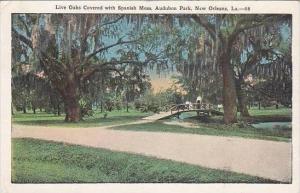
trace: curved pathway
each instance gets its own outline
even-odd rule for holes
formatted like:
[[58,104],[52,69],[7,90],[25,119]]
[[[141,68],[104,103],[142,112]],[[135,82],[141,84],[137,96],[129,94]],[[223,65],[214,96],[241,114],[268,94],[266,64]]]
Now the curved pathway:
[[[114,126],[108,126],[93,128],[70,128],[33,126],[13,125],[12,133],[12,137],[17,138],[33,138],[63,142],[87,146],[110,149],[111,150],[135,153],[152,156],[159,158],[168,159],[206,167],[231,171],[252,175],[285,182],[291,182],[291,152],[292,150],[290,142],[281,142],[241,138],[235,137],[228,137],[201,135],[192,134],[153,132],[125,131],[107,129]],[[136,123],[150,122],[148,120],[144,120]]]

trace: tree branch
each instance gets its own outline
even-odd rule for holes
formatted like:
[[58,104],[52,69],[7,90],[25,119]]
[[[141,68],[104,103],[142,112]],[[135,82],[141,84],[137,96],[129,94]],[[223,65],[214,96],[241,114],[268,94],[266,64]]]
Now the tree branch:
[[91,28],[88,33],[87,35],[90,35],[94,33],[96,29],[95,28],[99,27],[100,28],[104,27],[104,26],[116,23],[123,18],[124,18],[124,15],[121,16],[114,20],[110,21],[107,22],[100,25],[99,24],[95,25],[92,27]]
[[115,43],[105,47],[100,48],[96,50],[92,53],[87,56],[83,63],[85,63],[94,56],[99,53],[109,49],[111,48],[119,45],[133,43],[137,41],[138,40],[126,41],[119,40],[119,41]]
[[205,28],[208,32],[214,41],[215,39],[216,41],[216,32],[214,26],[208,22],[208,20],[202,15],[192,15],[193,20]]
[[23,18],[19,15],[18,14],[18,18],[21,22],[25,28],[26,34],[29,38],[31,35],[31,34],[28,27]]
[[51,57],[46,54],[42,52],[41,51],[41,55],[40,60],[42,60],[46,62],[48,66],[52,66],[53,71],[60,72],[58,73],[65,74],[67,69],[67,68],[63,63],[59,61],[55,58]]
[[261,26],[274,20],[274,17],[278,17],[275,15],[267,15],[261,18],[245,18],[241,19],[238,21],[235,29],[231,36],[236,36],[240,33],[246,30],[257,27]]
[[133,61],[111,61],[109,62],[105,62],[101,64],[90,66],[89,67],[86,71],[82,73],[81,78],[83,81],[87,79],[95,73],[100,71],[104,69],[106,66],[110,65],[114,65],[128,63]]
[[91,76],[96,72],[106,69],[111,69],[114,67],[108,67],[106,66],[112,65],[125,64],[131,64],[142,65],[140,64],[145,65],[154,60],[155,59],[149,59],[145,61],[144,62],[131,60],[115,61],[104,62],[104,63],[96,65],[91,66],[90,65],[88,70],[82,73],[81,78],[82,80],[86,80],[87,79]]
[[120,76],[120,77],[124,77],[124,73],[123,75],[119,69],[110,67],[111,68],[105,68],[105,70],[113,71],[118,73]]
[[271,96],[273,95],[269,93],[260,88],[256,88],[250,84],[245,85],[248,86],[255,91],[256,91],[262,94],[263,95],[267,96],[268,97],[273,100],[277,98],[273,96]]
[[123,18],[124,18],[124,15],[121,15],[120,17],[116,19],[105,23],[101,25],[100,24],[100,28],[104,26],[116,23]]
[[33,49],[32,41],[23,35],[17,32],[17,30],[13,27],[12,26],[12,31],[18,39],[27,45],[32,49]]

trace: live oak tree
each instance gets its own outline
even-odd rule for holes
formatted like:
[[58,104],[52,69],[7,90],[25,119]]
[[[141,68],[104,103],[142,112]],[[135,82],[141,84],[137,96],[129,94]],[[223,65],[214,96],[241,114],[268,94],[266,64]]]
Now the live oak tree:
[[[235,55],[233,52],[233,47],[242,43],[239,38],[250,31],[261,31],[255,34],[258,38],[263,39],[264,35],[270,25],[277,24],[283,21],[290,20],[290,15],[217,15],[176,15],[158,16],[154,17],[154,21],[159,21],[167,28],[173,28],[177,25],[188,24],[187,26],[196,23],[200,29],[204,29],[207,33],[198,33],[200,38],[194,38],[194,44],[189,48],[185,41],[179,40],[176,45],[179,50],[188,50],[189,55],[185,63],[181,58],[182,54],[177,57],[177,62],[181,63],[177,69],[186,77],[190,79],[191,88],[197,88],[198,85],[203,85],[202,92],[206,88],[213,88],[208,83],[215,79],[218,79],[218,75],[222,78],[223,90],[222,95],[223,99],[222,100],[224,108],[224,121],[226,124],[236,122],[237,120],[237,106],[239,106],[243,116],[249,116],[245,104],[244,89],[235,77],[235,67],[236,63],[234,63]],[[262,50],[254,50],[256,56],[257,55],[263,56],[266,53],[258,53]],[[251,65],[256,67],[258,63],[254,60]],[[218,81],[215,81],[215,86],[218,87]],[[197,93],[197,90],[193,90],[193,93]],[[194,46],[199,42],[201,43],[197,46]],[[207,90],[203,92],[212,92]],[[218,74],[219,69],[221,73]]]
[[[179,23],[189,24],[193,22],[197,23],[199,28],[204,29],[210,37],[204,37],[204,40],[209,42],[211,48],[204,50],[212,53],[211,57],[207,57],[207,53],[197,58],[200,59],[206,58],[213,60],[210,62],[196,62],[192,66],[190,62],[186,62],[180,65],[185,69],[188,69],[193,66],[195,67],[199,66],[199,68],[216,64],[220,67],[220,75],[222,78],[222,88],[223,90],[222,95],[223,99],[222,100],[224,108],[224,122],[227,124],[237,122],[237,104],[239,97],[237,97],[237,90],[234,72],[234,65],[232,62],[233,57],[232,52],[234,45],[237,41],[239,35],[250,29],[256,28],[261,26],[265,26],[271,23],[275,23],[290,16],[284,15],[231,15],[219,14],[217,15],[187,15],[157,16],[156,21],[163,21],[164,25],[171,28],[175,26]],[[177,49],[184,49],[185,43]],[[195,42],[199,41],[203,37],[199,37]],[[208,72],[204,70],[200,72],[202,73]]]
[[234,76],[233,66],[231,63],[232,49],[235,42],[238,36],[246,30],[272,22],[278,20],[278,16],[274,15],[215,15],[211,16],[199,15],[194,15],[193,18],[200,25],[206,29],[215,43],[217,56],[217,63],[220,65],[222,74],[223,82],[223,95],[224,117],[224,121],[226,124],[236,122],[237,120],[237,99],[236,86]]
[[[286,19],[274,22],[246,30],[238,36],[233,48],[232,57],[231,61],[234,67],[236,88],[238,101],[238,106],[242,116],[250,116],[247,107],[247,97],[246,90],[250,94],[250,89],[253,93],[253,86],[260,82],[267,82],[264,80],[268,79],[269,84],[278,85],[278,88],[287,88],[287,85],[291,85],[291,74],[291,62],[289,62],[287,58],[291,58],[291,49],[290,51],[291,43],[291,34],[288,29],[290,29],[291,19],[287,17]],[[279,103],[285,104],[287,101],[283,102],[274,95],[276,93],[278,96],[282,96],[286,99],[291,97],[291,90],[287,90],[284,94],[277,89],[275,90],[278,92],[273,92],[273,98],[269,93],[269,100],[275,100]],[[261,91],[260,98],[264,97],[265,93]],[[250,77],[253,80],[249,80]]]
[[13,16],[13,24],[12,29],[14,37],[22,42],[22,46],[27,46],[27,52],[32,52],[31,57],[34,58],[34,63],[37,67],[37,69],[43,71],[50,82],[58,91],[63,98],[66,115],[65,121],[79,121],[81,118],[79,101],[81,97],[82,84],[89,79],[92,75],[98,71],[106,70],[117,71],[118,64],[127,64],[133,62],[114,58],[110,60],[103,59],[103,56],[110,50],[120,45],[130,44],[137,42],[129,37],[122,37],[119,29],[116,23],[123,19],[124,16],[117,15],[67,14],[31,14],[21,15],[17,14]]
[[[284,21],[290,20],[290,16],[286,15],[218,15],[189,15],[185,16],[189,22],[196,22],[200,28],[205,30],[206,34],[200,31],[196,33],[199,37],[193,37],[192,43],[186,40],[182,42],[187,43],[181,46],[177,42],[178,49],[183,49],[188,50],[188,56],[186,61],[181,61],[178,56],[178,60],[181,64],[179,70],[183,75],[184,78],[189,80],[187,85],[196,93],[200,91],[194,90],[200,86],[202,92],[209,93],[205,88],[212,88],[212,85],[207,84],[212,80],[216,80],[218,76],[222,78],[223,88],[222,97],[223,95],[224,117],[224,123],[237,122],[237,105],[243,116],[249,116],[246,105],[244,94],[243,81],[245,73],[244,69],[242,74],[238,74],[236,79],[236,69],[242,66],[246,66],[247,72],[259,65],[260,59],[266,55],[266,49],[258,49],[252,50],[254,56],[249,56],[244,64],[240,59],[241,53],[245,48],[245,40],[248,40],[250,35],[262,40],[266,37],[264,33],[268,33],[271,26],[278,25]],[[215,68],[216,63],[220,68]],[[202,80],[208,79],[207,82]],[[217,87],[218,80],[215,85]],[[237,49],[240,54],[237,54]],[[217,73],[220,69],[220,74]],[[239,47],[238,49],[234,47]]]
[[261,64],[257,66],[255,70],[254,77],[257,81],[251,84],[249,83],[247,84],[261,100],[267,101],[275,103],[277,108],[279,103],[287,107],[291,107],[292,103],[292,67],[291,44],[291,36],[289,35],[277,44],[276,49],[272,49],[272,51],[264,60]]

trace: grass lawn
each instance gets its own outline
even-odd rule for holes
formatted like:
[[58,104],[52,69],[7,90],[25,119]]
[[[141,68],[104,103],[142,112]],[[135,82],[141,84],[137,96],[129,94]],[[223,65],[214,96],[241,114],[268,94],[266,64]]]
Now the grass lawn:
[[256,107],[252,107],[254,108],[249,109],[249,112],[251,116],[258,116],[262,115],[269,116],[275,115],[286,116],[292,116],[292,110],[291,108],[281,107],[278,109],[277,109],[274,107],[269,107],[263,108],[262,106],[260,110]]
[[168,132],[185,133],[199,134],[206,135],[229,136],[236,136],[240,137],[260,139],[280,141],[290,141],[292,133],[291,129],[281,128],[283,127],[278,127],[263,129],[257,129],[253,127],[236,124],[232,125],[226,125],[215,123],[197,123],[197,128],[191,127],[185,127],[177,125],[168,125],[163,123],[163,121],[156,121],[156,122],[131,125],[119,126],[110,129],[123,130],[146,131]]
[[131,110],[128,113],[124,110],[117,111],[107,112],[108,116],[104,119],[104,113],[101,113],[97,110],[94,115],[90,117],[85,117],[84,120],[77,123],[68,123],[64,122],[64,115],[59,116],[52,114],[48,114],[44,112],[39,112],[35,114],[31,113],[27,113],[25,114],[21,113],[17,113],[12,116],[12,122],[17,124],[28,125],[54,126],[71,127],[87,127],[104,126],[117,124],[133,122],[139,120],[144,117],[151,115],[153,113],[143,113],[139,111],[135,110]]
[[138,155],[111,151],[103,149],[90,148],[86,147],[31,139],[12,139],[12,183],[19,183],[97,183],[115,182],[126,183],[195,183],[278,183],[278,182],[257,177],[237,173],[205,168],[197,166],[167,160],[159,159]]

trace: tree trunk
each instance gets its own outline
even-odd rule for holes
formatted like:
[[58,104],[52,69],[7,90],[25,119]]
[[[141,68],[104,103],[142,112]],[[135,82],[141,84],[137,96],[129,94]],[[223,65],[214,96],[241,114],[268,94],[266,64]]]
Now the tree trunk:
[[33,108],[33,113],[36,114],[36,107],[33,106],[32,110]]
[[126,106],[126,112],[129,112],[129,105],[127,101]]
[[65,116],[65,120],[63,121],[68,122],[69,118],[68,112],[66,107],[66,103],[64,103],[64,108],[65,106],[64,110],[66,115]]
[[101,96],[100,101],[101,99],[100,103],[101,101],[101,113],[103,113],[103,98],[104,94],[103,96],[104,92],[104,79],[102,75],[101,77],[101,91],[100,89],[101,93],[100,91]]
[[79,93],[79,87],[78,89],[79,83],[78,85],[75,78],[71,76],[72,77],[68,77],[68,82],[66,85],[65,91],[63,95],[65,107],[66,114],[65,121],[68,122],[77,122],[81,120],[81,115],[80,111],[79,98],[80,100]]
[[11,105],[11,114],[14,115],[14,108],[12,102]]
[[61,115],[60,108],[60,104],[58,102],[57,107],[57,115],[60,116]]
[[101,111],[99,112],[103,113],[103,102],[101,98],[100,105],[100,109]]
[[236,82],[236,90],[238,102],[238,107],[239,111],[241,114],[241,116],[245,117],[249,117],[250,115],[247,108],[247,102],[246,95],[243,89],[242,88],[241,81],[237,79]]
[[65,99],[66,113],[65,121],[70,122],[76,122],[80,121],[81,117],[80,113],[80,109],[79,100],[74,96],[70,96]]
[[27,112],[26,109],[26,105],[23,105],[22,109],[24,114],[28,113]]
[[66,111],[67,109],[67,115],[65,120],[68,122],[76,122],[80,121],[81,118],[80,113],[80,107],[78,101],[74,100],[73,98],[69,98],[68,104],[65,106],[67,106]]
[[126,112],[129,112],[129,103],[127,98],[126,103]]
[[230,64],[230,53],[229,49],[223,49],[220,56],[220,63],[222,68],[223,82],[223,97],[224,117],[224,123],[227,124],[233,123],[237,122],[237,109],[236,98],[237,100],[235,82],[234,77],[233,70]]

